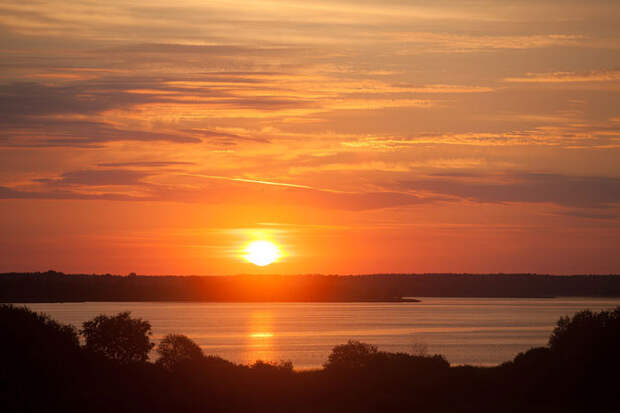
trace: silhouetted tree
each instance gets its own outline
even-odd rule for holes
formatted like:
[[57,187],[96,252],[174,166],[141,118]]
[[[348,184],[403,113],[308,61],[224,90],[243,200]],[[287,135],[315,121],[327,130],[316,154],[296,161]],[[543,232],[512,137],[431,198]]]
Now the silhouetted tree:
[[[515,397],[529,404],[565,405],[570,407],[569,411],[620,411],[617,384],[608,378],[615,376],[620,368],[620,307],[610,311],[593,312],[588,310],[577,312],[571,317],[560,318],[548,341],[548,347],[531,349],[516,356],[513,362],[506,363],[502,366],[507,374],[504,389],[510,388]],[[556,396],[563,393],[562,401]]]
[[531,348],[524,352],[519,353],[515,356],[514,361],[505,364],[512,363],[517,365],[522,368],[537,368],[539,369],[543,366],[547,366],[550,362],[551,352],[549,348],[545,347],[534,347],[536,348]]
[[151,327],[150,323],[139,318],[130,318],[130,312],[123,312],[113,316],[99,315],[92,320],[83,323],[83,327],[80,333],[84,336],[86,349],[99,353],[108,358],[120,361],[124,363],[133,362],[143,362],[147,360],[149,351],[153,348],[154,344],[150,342],[151,331]]
[[0,410],[5,412],[32,411],[54,411],[48,404],[53,403],[63,404],[69,399],[68,392],[59,394],[58,390],[69,387],[77,377],[76,367],[79,366],[81,350],[76,329],[72,326],[61,324],[51,319],[47,315],[36,313],[25,307],[17,307],[9,305],[0,305]]
[[156,363],[164,368],[168,370],[173,370],[178,367],[187,363],[200,362],[204,357],[201,348],[193,341],[185,335],[177,334],[169,334],[162,339],[156,350],[160,357],[159,358]]
[[605,363],[612,361],[618,362],[618,354],[617,350],[620,346],[620,306],[613,310],[594,313],[588,310],[579,312],[572,317],[561,317],[549,340],[549,347],[551,351],[565,362],[590,361],[605,357]]
[[327,369],[348,369],[359,368],[367,366],[371,356],[377,353],[377,347],[369,344],[354,340],[350,340],[345,344],[335,346],[328,357],[328,361],[323,365]]
[[2,353],[4,357],[16,354],[26,355],[44,359],[51,354],[62,355],[58,352],[75,351],[79,350],[79,342],[76,329],[72,326],[60,324],[43,314],[36,313],[25,307],[19,307],[3,304],[0,307],[0,323],[3,337],[0,341],[0,345],[3,349]]

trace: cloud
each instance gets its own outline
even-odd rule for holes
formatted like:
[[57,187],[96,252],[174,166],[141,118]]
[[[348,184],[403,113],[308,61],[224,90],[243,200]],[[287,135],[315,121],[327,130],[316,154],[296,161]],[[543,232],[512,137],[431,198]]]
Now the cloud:
[[0,199],[38,199],[61,200],[99,200],[122,201],[137,201],[148,200],[148,198],[142,198],[125,194],[113,193],[105,193],[93,194],[81,193],[73,191],[58,190],[50,191],[25,191],[3,186],[0,186]]
[[[584,147],[597,148],[607,143],[615,137],[620,136],[620,128],[603,123],[577,123],[574,115],[553,117],[530,115],[515,115],[511,117],[523,123],[540,121],[555,122],[551,125],[535,126],[530,129],[489,132],[422,133],[410,136],[372,136],[353,139],[347,138],[342,140],[340,144],[345,147],[373,150],[392,151],[423,144],[440,144],[478,146],[552,146],[571,148]],[[570,123],[571,119],[574,123]]]
[[172,166],[186,166],[195,165],[195,162],[179,161],[134,161],[130,162],[109,162],[96,164],[99,166],[104,167],[121,167],[156,168]]
[[296,53],[308,52],[308,48],[303,48],[287,46],[276,46],[258,47],[220,44],[218,45],[202,45],[171,43],[143,43],[106,49],[106,52],[120,52],[132,54],[196,54],[202,56],[214,56],[218,57],[225,56],[275,56],[282,55],[289,56]]
[[176,110],[182,112],[184,106],[202,105],[216,109],[244,108],[248,109],[269,110],[302,107],[312,103],[311,100],[272,94],[265,94],[258,91],[251,93],[238,93],[241,85],[247,81],[244,77],[228,79],[224,88],[210,87],[212,82],[222,80],[209,78],[137,77],[104,78],[73,83],[69,85],[55,86],[32,82],[22,82],[0,85],[0,108],[6,117],[23,116],[68,115],[90,115],[114,109],[128,109],[134,106],[161,104],[174,105]]
[[164,141],[186,143],[200,143],[202,139],[179,133],[172,133],[124,128],[96,119],[99,114],[109,110],[124,108],[157,101],[157,97],[132,94],[120,89],[118,85],[103,89],[87,82],[74,84],[70,86],[52,86],[30,82],[0,85],[0,109],[3,114],[0,124],[3,129],[0,134],[9,146],[85,146],[114,141]]
[[505,82],[518,83],[572,83],[595,82],[611,82],[620,81],[620,71],[616,70],[608,70],[606,71],[594,71],[585,73],[565,72],[537,73],[529,73],[524,77],[511,77],[503,79]]
[[[0,85],[0,111],[2,111],[0,139],[8,146],[37,147],[48,146],[94,146],[116,141],[164,141],[178,143],[200,143],[205,141],[220,145],[232,145],[246,141],[267,143],[267,139],[240,135],[212,128],[180,128],[171,122],[168,128],[154,130],[148,123],[148,117],[140,123],[131,120],[132,127],[123,126],[123,112],[132,117],[130,111],[139,108],[154,108],[155,112],[165,110],[167,116],[183,117],[190,116],[195,117],[200,111],[213,110],[233,112],[247,110],[270,111],[302,107],[308,104],[307,100],[273,96],[236,96],[232,93],[233,85],[228,85],[221,91],[190,82],[181,87],[171,78],[108,78],[95,81],[74,82],[69,86],[53,86],[31,82],[25,82]],[[108,121],[110,111],[114,111],[113,123]]]
[[232,182],[227,185],[222,184],[210,185],[202,191],[174,191],[159,194],[163,198],[168,198],[191,202],[239,205],[250,205],[258,207],[276,207],[287,206],[293,208],[314,208],[355,211],[372,210],[433,202],[439,197],[423,197],[394,191],[368,192],[338,192],[292,185],[273,185],[263,182],[250,182],[246,181]]
[[447,174],[417,180],[403,181],[399,187],[414,191],[426,191],[437,194],[486,203],[550,203],[563,206],[582,208],[603,208],[620,203],[620,178],[599,176],[571,176],[555,174],[535,173],[508,173],[500,175],[449,176]]
[[554,213],[558,215],[563,215],[573,217],[589,219],[600,220],[616,220],[620,219],[620,211],[616,210],[616,211],[605,210],[601,211],[600,209],[568,209],[570,210],[558,211]]
[[208,138],[212,138],[219,143],[224,144],[230,145],[234,144],[239,141],[249,141],[256,142],[269,143],[268,139],[249,136],[244,136],[237,134],[230,133],[216,130],[202,129],[192,129],[187,131],[194,135]]
[[154,176],[154,172],[145,172],[127,169],[92,169],[66,172],[55,178],[39,178],[33,180],[34,186],[20,187],[0,187],[0,199],[53,199],[147,201],[167,201],[210,204],[246,205],[274,207],[283,205],[302,208],[310,207],[315,208],[357,211],[387,208],[433,202],[440,197],[421,197],[416,195],[392,191],[347,192],[316,188],[290,183],[284,183],[265,180],[217,176],[195,175],[176,175],[176,184],[160,184],[143,181],[146,177]]
[[346,192],[306,186],[288,182],[278,182],[261,179],[252,179],[218,176],[196,175],[186,175],[193,182],[200,182],[201,186],[191,189],[182,189],[178,186],[172,187],[161,187],[154,189],[154,196],[161,200],[173,200],[193,202],[239,205],[268,206],[275,206],[308,207],[357,211],[387,208],[433,202],[440,197],[422,197],[401,192],[389,191]]
[[[220,204],[307,207],[359,211],[438,202],[457,202],[462,199],[483,203],[547,203],[572,208],[564,214],[579,217],[609,219],[617,216],[609,210],[620,205],[620,178],[596,176],[573,176],[539,173],[509,173],[490,175],[462,172],[444,172],[430,175],[422,179],[400,181],[397,185],[398,190],[359,192],[344,192],[312,188],[301,185],[275,183],[268,181],[220,177],[198,176],[182,185],[161,185],[143,182],[143,178],[152,174],[129,170],[83,170],[64,173],[59,178],[34,180],[40,185],[36,190],[5,187],[0,187],[0,199],[102,199],[132,201],[161,201],[196,202],[208,204]],[[131,193],[106,192],[88,193],[89,187],[128,186],[133,188]]]
[[420,87],[413,84],[399,83],[392,86],[396,89],[400,89],[407,92],[412,92],[426,94],[458,94],[481,93],[494,92],[493,88],[486,86],[477,86],[441,84],[433,84]]
[[106,142],[121,141],[164,141],[178,143],[199,143],[203,141],[198,137],[191,136],[186,133],[167,133],[148,130],[122,129],[103,122],[71,119],[21,116],[10,119],[5,119],[5,130],[0,133],[0,137],[4,138],[7,146],[26,147],[45,147],[49,146],[70,147],[96,146]]
[[435,32],[389,32],[384,34],[387,39],[402,42],[403,46],[398,53],[404,55],[423,53],[443,53],[447,52],[458,53],[464,53],[508,49],[524,49],[543,48],[557,46],[582,46],[588,44],[588,40],[583,35],[575,34],[564,34],[560,33],[552,34],[504,35],[483,34],[479,35]]
[[124,92],[120,90],[110,91],[97,90],[87,84],[64,86],[50,86],[33,82],[18,82],[0,86],[0,111],[7,117],[14,117],[68,114],[89,114],[133,104],[144,103],[146,97]]
[[142,184],[142,179],[150,175],[149,173],[142,172],[124,169],[113,169],[109,170],[80,170],[63,173],[59,178],[41,178],[33,180],[36,182],[59,186],[68,185],[91,186],[116,186],[120,185],[125,186],[138,185]]
[[69,172],[62,174],[61,178],[57,182],[61,184],[74,184],[91,186],[114,185],[135,185],[140,184],[142,179],[150,174],[147,173],[123,169],[116,169],[112,170],[82,170]]

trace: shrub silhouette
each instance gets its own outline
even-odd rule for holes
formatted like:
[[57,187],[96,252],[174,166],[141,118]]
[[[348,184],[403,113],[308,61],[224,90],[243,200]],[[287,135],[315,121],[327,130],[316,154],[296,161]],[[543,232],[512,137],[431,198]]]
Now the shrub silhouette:
[[268,371],[289,372],[293,372],[293,364],[290,360],[277,362],[266,362],[262,360],[257,360],[249,367],[256,371]]
[[403,353],[377,352],[370,355],[367,362],[368,366],[379,370],[392,371],[399,371],[406,370],[417,373],[434,372],[445,369],[450,367],[449,362],[441,355],[426,356]]
[[[595,313],[587,310],[576,313],[573,317],[564,317],[560,319],[549,340],[549,347],[553,358],[554,370],[558,372],[558,382],[562,382],[565,387],[572,388],[573,403],[580,406],[583,410],[602,411],[602,407],[615,403],[619,410],[617,383],[611,378],[617,376],[620,366],[620,306],[614,310]],[[584,399],[580,394],[590,394],[589,400]]]
[[36,313],[25,307],[18,307],[8,304],[1,304],[0,309],[0,324],[2,328],[3,339],[1,340],[2,346],[9,346],[23,354],[27,352],[32,355],[46,355],[59,349],[66,350],[76,350],[80,347],[76,329],[72,326],[60,324],[44,314]]
[[10,305],[0,305],[0,324],[1,328],[0,351],[0,410],[8,412],[27,411],[50,411],[48,404],[57,402],[61,404],[71,398],[68,392],[59,394],[58,389],[69,388],[79,376],[75,372],[80,363],[81,350],[76,329],[71,326],[61,324],[51,319],[47,315],[36,313],[25,307],[18,307]]
[[167,334],[161,341],[157,347],[156,351],[159,355],[159,359],[155,362],[165,369],[171,371],[189,363],[194,363],[202,361],[204,357],[202,350],[197,344],[185,335],[177,334]]
[[449,362],[441,355],[416,355],[404,353],[394,353],[379,351],[376,346],[358,341],[350,340],[345,344],[335,346],[328,357],[328,361],[324,364],[324,368],[329,369],[346,369],[344,370],[366,368],[390,371],[400,371],[409,369],[413,371],[436,371],[445,369],[450,366]]
[[149,351],[153,348],[154,344],[150,342],[151,328],[150,323],[139,318],[130,318],[130,312],[122,312],[114,316],[99,315],[92,320],[83,323],[83,327],[80,333],[84,336],[86,349],[122,363],[139,362],[143,362],[147,360]]
[[612,311],[603,311],[595,313],[589,310],[581,311],[577,313],[572,317],[561,317],[549,339],[549,348],[554,352],[563,356],[564,358],[569,359],[582,352],[594,353],[620,347],[620,306]]
[[[504,375],[504,391],[509,388],[515,398],[520,398],[524,403],[554,406],[563,403],[571,408],[567,411],[619,411],[617,384],[610,378],[615,376],[620,368],[620,307],[610,311],[593,312],[588,310],[577,312],[571,317],[560,318],[549,339],[547,347],[533,348],[516,356],[512,362],[503,363],[502,367]],[[615,406],[616,410],[606,410],[610,406]],[[562,394],[562,401],[558,399],[558,394]]]
[[378,350],[376,346],[365,343],[355,340],[350,340],[345,344],[335,346],[329,356],[327,362],[323,365],[327,369],[357,369],[365,367],[368,365],[372,355],[376,354]]
[[544,366],[546,367],[551,361],[551,350],[546,347],[538,347],[534,348],[530,348],[529,350],[517,354],[512,362],[508,362],[503,364],[513,363],[517,365],[522,368],[540,368]]
[[595,313],[589,310],[578,312],[572,317],[563,317],[558,321],[557,325],[549,339],[549,348],[562,362],[571,365],[585,365],[601,363],[611,367],[610,363],[619,366],[620,358],[617,349],[620,348],[620,306],[614,310]]

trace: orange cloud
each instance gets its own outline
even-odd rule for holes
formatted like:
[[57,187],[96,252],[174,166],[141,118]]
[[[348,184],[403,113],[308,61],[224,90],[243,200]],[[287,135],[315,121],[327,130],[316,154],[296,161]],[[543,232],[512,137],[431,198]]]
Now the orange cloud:
[[504,79],[504,81],[514,83],[571,83],[594,82],[611,82],[620,81],[620,71],[611,70],[607,71],[595,71],[587,73],[562,72],[542,73],[529,73],[524,77],[513,77]]

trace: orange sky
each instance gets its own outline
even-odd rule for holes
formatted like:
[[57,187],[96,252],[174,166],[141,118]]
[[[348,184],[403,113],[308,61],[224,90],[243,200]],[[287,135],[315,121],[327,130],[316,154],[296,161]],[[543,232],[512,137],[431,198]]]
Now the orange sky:
[[[162,274],[448,272],[511,272],[600,273],[620,272],[620,4],[614,1],[400,1],[394,0],[151,1],[143,4],[68,0],[31,2],[0,1],[0,271],[57,271]],[[278,263],[259,268],[241,259],[243,246],[253,239],[269,239],[280,245],[285,257]]]

